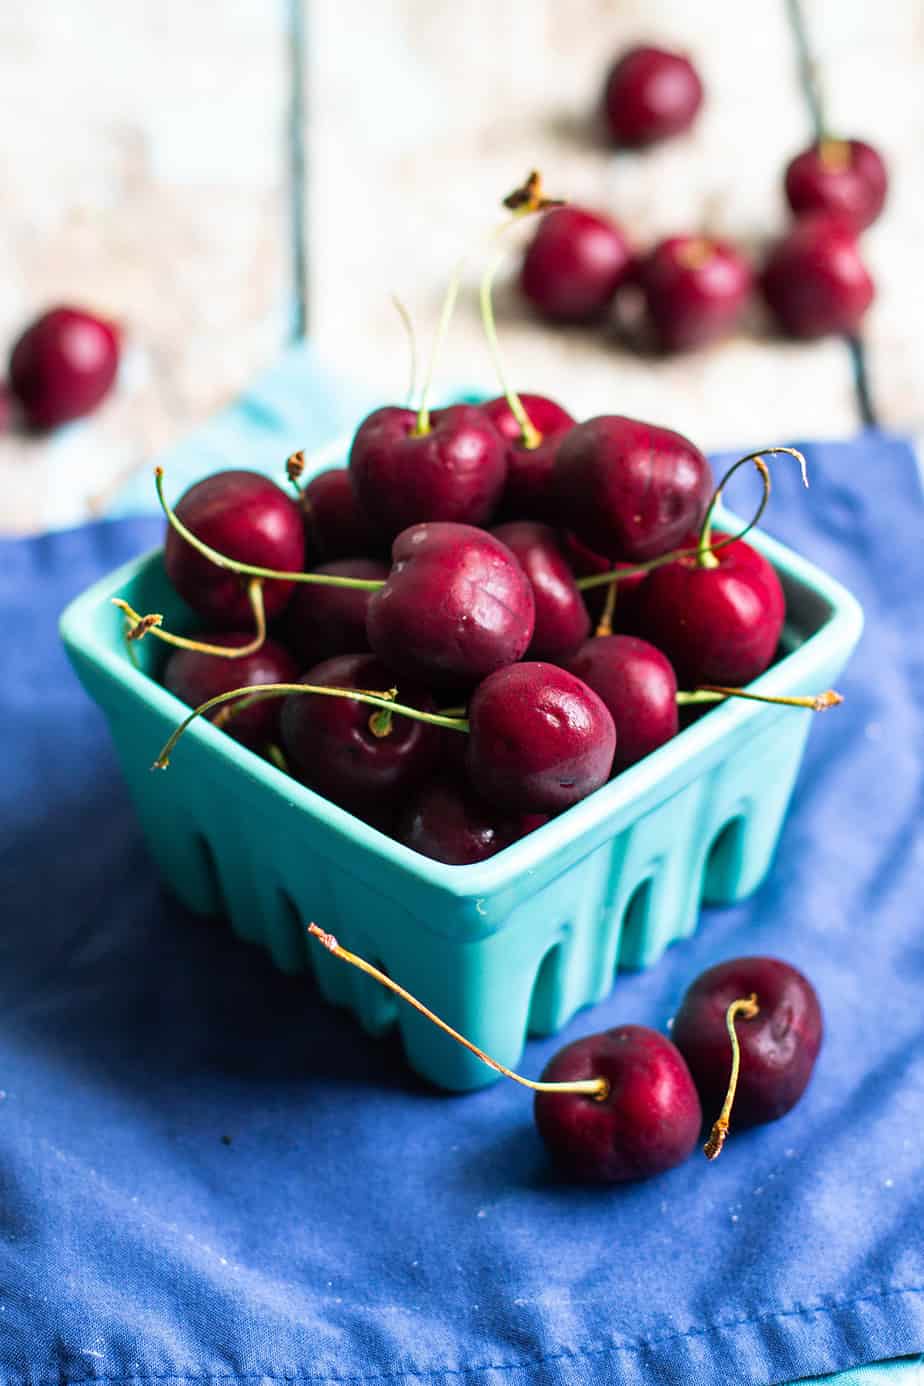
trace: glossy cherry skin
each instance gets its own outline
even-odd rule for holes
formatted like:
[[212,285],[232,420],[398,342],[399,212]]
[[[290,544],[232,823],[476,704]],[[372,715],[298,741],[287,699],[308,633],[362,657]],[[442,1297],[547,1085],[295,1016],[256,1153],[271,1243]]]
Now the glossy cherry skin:
[[604,1099],[573,1093],[536,1093],[533,1113],[539,1133],[557,1166],[572,1179],[595,1184],[615,1184],[645,1179],[664,1172],[685,1161],[698,1141],[702,1120],[699,1098],[685,1061],[673,1043],[655,1030],[636,1025],[625,1025],[577,1040],[560,1051],[546,1066],[541,1076],[543,1081],[574,1081],[602,1077],[609,1081],[610,1091]]
[[637,620],[640,632],[667,655],[674,667],[680,687],[690,689],[704,683],[738,687],[752,681],[770,665],[780,641],[786,604],[777,576],[769,563],[741,540],[716,550],[717,567],[700,567],[695,557],[679,559],[652,572],[641,590]]
[[[376,710],[368,705],[333,696],[291,694],[283,702],[280,730],[282,747],[292,774],[305,784],[347,810],[385,830],[390,827],[407,793],[430,774],[439,744],[438,728],[395,713],[387,736],[375,736],[369,724]],[[319,663],[303,675],[300,682],[322,686],[384,691],[396,685],[396,675],[371,654],[342,655]],[[436,710],[431,696],[411,687],[399,685],[399,700],[424,711]]]
[[62,306],[45,313],[29,326],[17,340],[10,355],[9,376],[11,389],[19,401],[28,425],[35,429],[48,429],[90,413],[110,391],[117,373],[120,351],[119,332],[113,324],[83,310]]
[[698,528],[712,493],[713,483],[707,460],[693,443],[673,431],[624,417],[603,415],[577,425],[564,436],[555,460],[555,479],[561,522],[592,550],[604,556],[636,563],[670,552],[688,530]]
[[522,520],[498,526],[492,531],[514,554],[527,576],[533,589],[535,612],[534,634],[525,655],[528,659],[558,661],[573,653],[590,633],[589,613],[552,528],[537,522]]
[[517,813],[555,813],[573,805],[604,784],[610,774],[616,746],[616,732],[612,718],[599,697],[578,678],[556,666],[538,661],[510,665],[485,678],[475,691],[468,705],[470,731],[467,758],[468,778],[477,792],[494,806]]
[[[367,611],[372,592],[368,590],[309,584],[297,586],[285,612],[283,630],[286,643],[299,660],[299,667],[303,669],[336,655],[363,652],[369,649],[366,627]],[[310,571],[332,575],[382,581],[388,577],[390,567],[375,559],[351,558],[319,565]]]
[[537,519],[553,523],[556,508],[552,483],[555,457],[560,440],[575,421],[560,405],[543,396],[521,393],[520,399],[533,426],[541,436],[538,446],[530,448],[523,443],[521,431],[505,397],[501,396],[481,406],[506,441],[507,476],[498,514],[510,519]]
[[387,407],[376,410],[361,424],[352,444],[349,463],[350,473],[359,501],[386,539],[391,539],[411,525],[438,520],[479,526],[489,521],[498,504],[507,475],[504,441],[484,411],[475,406],[460,404],[432,412],[429,433],[417,435],[417,413],[405,408]]
[[395,835],[405,845],[427,857],[451,865],[473,864],[487,859],[543,824],[547,819],[544,815],[504,814],[481,799],[459,776],[444,775],[418,789],[407,804],[399,820]]
[[705,346],[727,335],[735,326],[750,296],[752,285],[752,272],[746,259],[729,243],[704,237],[683,235],[671,237],[659,243],[639,265],[638,277],[656,344],[664,352],[677,352]]
[[689,128],[703,103],[703,88],[696,70],[686,57],[654,47],[644,46],[629,50],[617,60],[607,76],[603,99],[604,116],[613,142],[620,147],[640,148],[682,132]]
[[854,231],[846,220],[823,214],[813,214],[800,218],[791,230],[778,241],[771,251],[763,272],[761,283],[765,299],[783,333],[796,338],[811,339],[831,334],[854,334],[876,294],[874,283],[862,259]]
[[610,305],[618,288],[629,278],[634,260],[627,239],[619,227],[603,215],[570,205],[549,212],[543,217],[524,257],[520,281],[523,293],[542,316],[551,321],[570,323],[589,322],[603,315]]
[[809,980],[792,965],[774,958],[757,956],[733,959],[714,966],[697,978],[686,992],[672,1028],[672,1039],[685,1057],[698,1090],[707,1122],[715,1119],[721,1109],[729,1081],[732,1059],[725,1018],[730,1003],[755,993],[760,1012],[752,1019],[737,1018],[735,1027],[741,1053],[739,1080],[731,1116],[732,1129],[770,1122],[784,1115],[798,1102],[808,1084],[823,1038],[823,1018],[817,995]]
[[[228,659],[195,651],[179,649],[172,651],[164,666],[162,681],[169,691],[194,708],[211,698],[240,687],[256,687],[263,684],[294,682],[300,670],[287,650],[273,640],[266,640],[256,653],[237,659]],[[277,738],[282,698],[268,698],[241,711],[222,724],[223,730],[246,746],[260,751]],[[253,633],[197,632],[196,638],[206,643],[232,648],[248,644]],[[205,715],[213,720],[226,707],[235,704],[225,704]]]
[[846,218],[857,231],[865,229],[878,218],[884,206],[888,190],[888,175],[882,156],[869,144],[858,140],[828,140],[811,146],[795,157],[786,168],[785,191],[790,206],[797,215],[818,212],[835,214]]
[[306,562],[309,567],[342,559],[381,553],[387,545],[363,511],[356,496],[349,471],[345,468],[335,468],[315,476],[302,488],[301,499],[305,530]]
[[672,738],[678,732],[677,680],[669,660],[656,648],[640,638],[619,634],[589,639],[566,665],[567,669],[595,691],[609,710],[617,730],[617,743],[612,773],[626,769]]
[[488,533],[470,526],[444,523],[414,525],[398,536],[393,546],[393,567],[384,587],[373,594],[368,606],[367,633],[372,650],[402,675],[416,679],[429,687],[465,689],[495,670],[522,658],[532,639],[535,617],[533,591],[528,579],[510,549]]
[[[177,516],[196,537],[228,558],[279,571],[301,571],[304,557],[304,539],[301,515],[297,504],[276,484],[258,473],[245,470],[230,470],[212,474],[189,488],[174,508]],[[252,626],[253,618],[246,591],[247,578],[215,565],[168,525],[164,550],[164,566],[168,579],[192,609],[220,628],[245,629]],[[277,579],[263,582],[263,596],[267,618],[279,614],[288,601],[294,584]]]

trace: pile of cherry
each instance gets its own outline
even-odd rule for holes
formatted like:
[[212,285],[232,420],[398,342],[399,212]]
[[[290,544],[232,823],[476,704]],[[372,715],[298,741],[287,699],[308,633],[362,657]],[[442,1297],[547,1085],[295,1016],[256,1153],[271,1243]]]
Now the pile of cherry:
[[[598,322],[635,295],[641,297],[644,312],[640,330],[623,319],[624,337],[669,353],[706,345],[730,333],[739,323],[757,285],[781,332],[796,339],[855,333],[874,296],[874,285],[862,258],[857,236],[878,218],[887,197],[887,171],[879,152],[863,141],[825,136],[796,156],[786,168],[784,187],[795,223],[769,250],[757,272],[743,252],[727,241],[700,234],[679,234],[663,240],[645,254],[636,255],[623,229],[605,214],[572,205],[547,213],[526,251],[520,279],[523,294],[546,320],[562,323]],[[646,148],[690,128],[702,104],[704,87],[687,57],[656,48],[638,47],[624,54],[609,70],[603,95],[603,117],[613,144],[620,150]]]

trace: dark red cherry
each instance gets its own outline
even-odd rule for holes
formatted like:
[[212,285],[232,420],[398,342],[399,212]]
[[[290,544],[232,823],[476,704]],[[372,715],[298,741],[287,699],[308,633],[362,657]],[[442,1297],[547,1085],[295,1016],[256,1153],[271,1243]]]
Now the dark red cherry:
[[627,634],[588,639],[566,665],[567,669],[596,692],[610,712],[617,730],[617,743],[613,766],[613,773],[626,769],[672,738],[678,732],[677,681],[669,660],[656,648],[644,640]]
[[546,319],[562,322],[586,322],[602,316],[608,308],[617,290],[632,271],[632,254],[624,233],[614,222],[602,215],[569,205],[549,212],[543,217],[525,255],[520,280],[523,293]]
[[[196,537],[225,556],[252,565],[283,571],[301,571],[305,552],[302,521],[298,505],[270,479],[249,470],[229,470],[212,474],[189,488],[174,508],[177,516]],[[253,618],[246,590],[247,578],[217,566],[193,548],[178,532],[168,525],[164,551],[164,565],[168,579],[192,609],[220,628],[252,628]],[[292,582],[268,579],[262,586],[267,617],[278,615],[290,598]]]
[[854,334],[875,295],[875,287],[861,256],[855,233],[846,220],[819,213],[803,217],[773,246],[764,269],[761,282],[764,296],[782,331],[792,337],[809,339],[831,334]]
[[[272,640],[266,640],[256,653],[236,659],[229,659],[196,651],[177,649],[172,651],[164,666],[162,680],[170,692],[193,708],[212,698],[240,687],[257,687],[262,684],[294,682],[298,675],[298,668],[288,651]],[[282,698],[268,699],[253,705],[226,719],[224,709],[235,704],[225,704],[205,715],[212,719],[219,716],[223,730],[250,748],[261,751],[277,737]],[[202,642],[229,648],[241,647],[254,639],[251,633],[208,632],[195,635]]]
[[673,431],[621,416],[599,416],[573,427],[562,440],[555,462],[555,479],[561,523],[598,554],[632,562],[640,562],[670,552],[687,532],[700,526],[714,485],[706,458],[689,440]]
[[831,213],[846,218],[857,231],[862,231],[877,219],[885,204],[888,188],[887,169],[881,156],[870,144],[857,140],[826,139],[811,146],[795,157],[786,168],[785,191],[790,206],[797,215],[816,212]]
[[[415,792],[403,811],[396,830],[398,840],[423,855],[447,864],[459,865],[476,863],[487,859],[543,824],[546,816],[506,814],[485,803],[460,777],[444,776],[427,784]],[[452,732],[460,742],[465,738]]]
[[119,331],[114,324],[81,309],[61,306],[45,313],[26,329],[13,346],[9,364],[10,387],[20,403],[27,423],[34,429],[49,429],[89,413],[102,401],[112,386],[117,373],[120,349]]
[[393,546],[393,568],[383,588],[373,594],[368,606],[367,631],[370,645],[391,668],[430,687],[469,687],[487,674],[522,658],[532,639],[535,615],[533,593],[528,579],[510,549],[488,533],[470,526],[447,523],[414,525],[398,536]]
[[[336,655],[363,652],[369,649],[366,627],[367,611],[372,592],[368,590],[311,584],[304,584],[297,587],[285,611],[283,631],[286,643],[299,660],[299,667],[303,669]],[[319,565],[310,571],[340,576],[385,581],[390,570],[385,563],[373,559],[350,558]]]
[[[560,542],[571,570],[579,577],[632,568],[632,564],[612,560],[596,553],[584,544],[572,533],[565,531],[561,536]],[[611,622],[614,631],[632,633],[634,626],[634,611],[637,593],[647,574],[635,573],[618,582]],[[581,591],[593,623],[600,621],[607,599],[608,587],[602,586]]]
[[355,437],[350,451],[350,474],[361,505],[385,538],[392,539],[408,527],[421,522],[444,521],[478,526],[489,521],[499,502],[506,476],[505,444],[490,420],[479,407],[459,404],[431,413],[429,432],[417,434],[418,416],[413,410],[395,407],[378,408],[363,421]]
[[618,59],[607,76],[603,99],[604,115],[613,141],[617,146],[634,148],[646,146],[689,129],[702,104],[703,88],[695,68],[685,56],[649,46],[641,46],[629,50]]
[[517,813],[554,813],[569,807],[601,786],[609,777],[616,745],[616,732],[610,714],[598,696],[579,679],[552,664],[531,662],[510,665],[485,678],[472,695],[468,710],[470,730],[467,760],[468,775],[476,791],[493,805]]
[[682,688],[690,689],[701,683],[736,687],[748,683],[768,667],[778,647],[785,611],[785,600],[776,573],[765,559],[741,540],[716,550],[717,567],[700,566],[695,557],[682,558],[653,571],[641,590],[637,618],[639,631],[668,656]]
[[556,508],[552,486],[555,455],[561,438],[574,422],[572,416],[553,401],[539,395],[521,394],[520,399],[532,425],[540,437],[538,446],[528,447],[523,441],[520,426],[514,416],[505,397],[501,396],[481,406],[507,442],[507,477],[498,513],[510,519],[535,519],[553,522]]
[[[352,813],[385,829],[390,826],[408,792],[430,774],[439,741],[438,728],[396,713],[386,736],[374,735],[369,721],[377,714],[369,705],[326,695],[291,694],[283,702],[280,731],[282,748],[292,774],[305,784]],[[385,691],[396,684],[395,674],[371,654],[355,654],[326,659],[305,673],[299,681],[319,686],[362,689],[368,692]],[[436,710],[431,696],[408,686],[399,686],[399,701],[427,712]]]
[[534,634],[525,655],[530,659],[558,661],[574,652],[591,631],[589,613],[552,528],[536,522],[524,520],[511,522],[497,527],[491,532],[513,552],[527,576],[533,589],[535,612]]
[[691,1154],[701,1130],[702,1116],[698,1095],[684,1059],[672,1042],[652,1029],[636,1025],[624,1025],[570,1043],[546,1065],[541,1078],[549,1082],[578,1081],[602,1077],[610,1084],[605,1098],[573,1093],[536,1093],[533,1113],[539,1133],[556,1164],[571,1178],[594,1184],[616,1184],[648,1178],[674,1168]]
[[727,335],[736,325],[751,293],[752,273],[747,260],[729,243],[707,237],[683,235],[671,237],[659,243],[639,265],[638,279],[657,346],[665,352],[682,351],[707,345]]
[[731,1129],[765,1123],[783,1116],[798,1102],[808,1083],[822,1042],[823,1022],[819,1000],[809,980],[793,966],[776,958],[755,956],[732,959],[706,970],[688,989],[673,1024],[672,1038],[686,1060],[698,1090],[707,1122],[717,1116],[723,1104],[730,1077],[732,1054],[726,1028],[726,1012],[733,1001],[755,994],[759,1010],[755,1018],[734,1021],[741,1053],[738,1085],[731,1114]]
[[306,483],[301,494],[301,504],[304,516],[306,551],[305,561],[308,566],[383,552],[383,540],[361,508],[355,493],[349,471],[345,468],[335,468],[319,474]]

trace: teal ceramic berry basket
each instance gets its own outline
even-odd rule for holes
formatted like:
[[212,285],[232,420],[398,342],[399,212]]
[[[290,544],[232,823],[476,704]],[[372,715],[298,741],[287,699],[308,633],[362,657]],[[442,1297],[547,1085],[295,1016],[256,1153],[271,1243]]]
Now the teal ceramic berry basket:
[[[161,611],[170,629],[191,628],[191,614],[166,581],[159,549],[117,570],[76,599],[62,617],[62,638],[83,685],[105,714],[152,854],[173,891],[195,912],[226,913],[236,934],[265,948],[287,973],[311,967],[327,1000],[348,1007],[372,1036],[398,1023],[410,1066],[442,1088],[459,1091],[490,1084],[498,1076],[411,1009],[307,938],[305,925],[313,919],[348,948],[377,963],[461,1032],[508,1066],[517,1066],[528,1034],[554,1034],[580,1009],[608,995],[619,970],[649,968],[671,943],[695,931],[702,901],[730,904],[755,891],[770,865],[813,717],[806,713],[736,699],[716,707],[651,755],[554,820],[484,863],[450,867],[415,854],[306,788],[205,721],[197,719],[179,745],[167,772],[151,774],[151,761],[188,709],[150,676],[155,642],[141,642],[137,669],[126,654],[120,615],[109,599],[119,594],[140,611]],[[758,533],[749,538],[773,562],[786,592],[788,617],[782,658],[749,687],[760,693],[795,696],[816,692],[836,682],[859,637],[863,619],[858,603],[842,586],[782,545]],[[718,522],[733,530],[737,520],[726,513]]]

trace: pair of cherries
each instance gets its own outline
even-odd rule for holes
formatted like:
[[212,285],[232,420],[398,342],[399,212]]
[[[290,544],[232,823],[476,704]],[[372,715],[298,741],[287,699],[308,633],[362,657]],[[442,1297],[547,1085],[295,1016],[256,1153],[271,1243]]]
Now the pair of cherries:
[[340,946],[333,936],[311,923],[308,932],[337,957],[353,965],[396,994],[493,1069],[534,1092],[534,1118],[540,1136],[560,1171],[568,1178],[590,1184],[611,1185],[642,1180],[666,1172],[689,1158],[706,1124],[711,1127],[704,1151],[711,1160],[720,1155],[733,1120],[737,1130],[778,1120],[796,1105],[808,1085],[823,1038],[822,1012],[813,986],[799,970],[779,959],[758,956],[733,959],[708,969],[691,984],[672,1023],[671,1040],[649,1026],[623,1025],[572,1042],[550,1060],[538,1081],[527,1079],[491,1058],[379,969]]
[[60,305],[45,313],[27,327],[14,344],[9,359],[8,384],[0,384],[0,432],[11,427],[19,415],[28,428],[35,431],[46,431],[92,412],[110,391],[116,378],[120,353],[120,333],[115,324],[85,310]]

